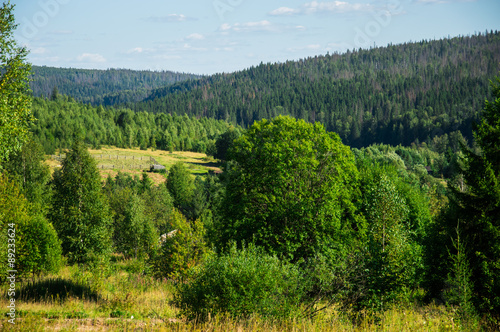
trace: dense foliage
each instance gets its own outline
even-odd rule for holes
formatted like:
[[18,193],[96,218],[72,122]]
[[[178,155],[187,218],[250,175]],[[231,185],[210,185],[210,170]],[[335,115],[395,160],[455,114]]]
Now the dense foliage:
[[246,128],[256,120],[273,118],[279,115],[289,115],[311,122],[320,121],[327,130],[337,132],[346,144],[357,147],[378,143],[409,145],[413,142],[431,141],[433,137],[459,130],[472,141],[471,122],[478,119],[478,112],[485,97],[489,95],[488,81],[499,71],[500,33],[491,31],[481,35],[465,36],[448,39],[393,45],[366,50],[357,50],[343,54],[331,54],[277,64],[264,64],[231,74],[217,74],[197,80],[180,83],[154,91],[144,102],[129,106],[135,110],[207,117],[226,120]]
[[211,256],[203,266],[194,271],[195,275],[192,281],[181,285],[175,301],[185,315],[190,319],[206,319],[209,315],[228,314],[234,317],[246,317],[252,314],[257,314],[270,317],[291,317],[300,315],[300,303],[304,293],[304,287],[301,287],[301,275],[297,266],[281,261],[277,257],[269,255],[257,247],[250,245],[239,250],[233,243],[227,253],[217,256]]
[[198,78],[199,76],[190,74],[178,73],[167,71],[136,71],[124,69],[93,70],[85,69],[61,68],[33,66],[32,71],[32,79],[30,86],[35,97],[40,97],[55,98],[59,94],[68,95],[81,102],[96,105],[113,105],[139,101],[147,97],[154,89],[163,87],[178,82]]
[[465,260],[469,266],[472,294],[472,299],[480,311],[488,313],[500,323],[500,81],[497,77],[495,84],[492,85],[494,98],[490,101],[486,101],[481,120],[475,129],[474,136],[480,152],[477,153],[464,146],[464,163],[461,171],[463,175],[463,186],[454,186],[452,200],[455,206],[455,218],[449,220],[450,234],[452,227],[456,228],[464,247]]
[[356,219],[352,220],[354,209],[352,202],[356,200],[356,192],[355,183],[358,176],[353,157],[348,147],[342,144],[338,135],[326,132],[323,126],[317,123],[311,124],[288,117],[278,117],[270,121],[264,120],[255,123],[237,140],[229,154],[236,163],[228,175],[227,192],[224,202],[224,217],[220,226],[222,244],[232,240],[252,242],[263,246],[271,253],[294,260],[304,259],[312,256],[315,250],[332,241],[344,242],[344,234],[357,227]]
[[[46,220],[42,214],[34,212],[31,208],[30,204],[21,193],[16,183],[11,181],[4,175],[0,173],[0,228],[2,229],[0,251],[1,256],[0,261],[5,266],[10,266],[6,263],[13,263],[11,270],[16,270],[20,276],[30,276],[41,273],[53,272],[57,272],[61,264],[61,245],[56,232],[51,224]],[[7,237],[9,227],[13,231],[15,236]],[[1,276],[4,277],[8,269],[3,269]]]
[[[456,308],[456,324],[498,329],[500,306],[500,184],[500,82],[491,86],[493,100],[480,105],[484,96],[490,97],[485,81],[498,67],[499,33],[401,45],[324,56],[286,64],[264,65],[231,75],[218,75],[169,87],[135,108],[146,112],[80,104],[54,90],[50,99],[36,98],[33,105],[38,121],[33,127],[33,140],[20,147],[22,140],[1,139],[0,208],[0,264],[12,263],[21,278],[58,271],[64,254],[67,263],[77,265],[76,278],[92,289],[93,297],[115,317],[128,316],[130,292],[124,298],[102,299],[98,295],[115,293],[113,289],[104,290],[102,281],[110,276],[109,260],[123,261],[138,274],[171,280],[177,291],[173,302],[188,319],[207,319],[213,314],[246,319],[254,314],[267,318],[312,317],[333,306],[356,316],[380,317],[391,307],[417,305],[436,299]],[[87,148],[105,144],[130,148],[205,151],[219,159],[222,171],[195,178],[181,162],[170,167],[163,183],[155,185],[146,171],[133,176],[119,172],[103,180]],[[70,147],[59,168],[51,176],[42,153]],[[16,135],[24,123],[1,127],[6,136]],[[3,80],[8,84],[24,98],[25,86]],[[15,229],[16,254],[12,254],[12,242],[7,228]],[[7,26],[12,22],[11,7],[4,5]],[[472,136],[469,124],[479,114]],[[369,145],[358,149],[346,146],[341,140],[352,145]],[[9,27],[2,43],[9,45]],[[244,130],[223,120],[243,125]]]
[[31,65],[25,61],[28,53],[25,47],[18,46],[13,36],[14,31],[16,27],[13,11],[14,6],[8,2],[4,2],[0,8],[0,116],[0,162],[7,159],[11,153],[20,149],[22,145],[29,137],[29,128],[33,120],[31,105],[31,98],[29,98],[29,77]]
[[78,103],[65,96],[61,96],[55,100],[39,98],[34,99],[33,106],[33,112],[37,119],[32,130],[47,154],[53,154],[57,148],[69,149],[74,141],[75,135],[83,136],[83,142],[97,148],[101,145],[111,145],[124,148],[136,147],[186,151],[205,152],[209,146],[214,145],[215,138],[226,131],[229,126],[226,122],[205,118],[197,119],[193,117],[165,114],[155,114],[144,112],[133,112],[127,109],[122,109],[95,107]]
[[76,141],[62,163],[62,168],[54,173],[54,193],[51,209],[49,213],[52,222],[62,242],[63,254],[67,256],[70,262],[85,263],[109,254],[111,247],[111,221],[108,203],[103,195],[100,177],[94,160],[80,141]]

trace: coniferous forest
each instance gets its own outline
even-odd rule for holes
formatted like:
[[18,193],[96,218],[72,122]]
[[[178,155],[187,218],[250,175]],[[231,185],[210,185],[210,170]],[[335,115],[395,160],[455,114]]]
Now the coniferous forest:
[[[11,37],[14,30],[13,6],[8,3],[0,7],[2,53],[0,57],[0,237],[2,328],[22,331],[95,329],[100,330],[143,330],[346,331],[359,330],[496,331],[500,326],[500,36],[495,32],[331,54],[284,63],[264,64],[237,72],[203,77],[169,72],[106,71],[35,67],[26,62],[27,51]],[[160,156],[177,156],[179,161],[165,168],[131,172],[99,169],[95,151],[102,157],[104,148]],[[211,165],[211,172],[195,173],[188,153]]]

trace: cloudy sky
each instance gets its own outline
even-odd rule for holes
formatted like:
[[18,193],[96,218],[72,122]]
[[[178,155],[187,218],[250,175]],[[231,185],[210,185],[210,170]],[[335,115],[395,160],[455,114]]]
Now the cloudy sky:
[[356,48],[366,48],[406,42],[474,34],[488,30],[500,30],[500,0],[348,0],[332,1],[276,0],[186,0],[182,1],[160,0],[10,0],[16,5],[14,15],[19,26],[16,32],[16,39],[31,50],[29,59],[33,64],[60,67],[107,69],[114,68],[165,70],[203,74],[241,70],[263,62],[280,62]]

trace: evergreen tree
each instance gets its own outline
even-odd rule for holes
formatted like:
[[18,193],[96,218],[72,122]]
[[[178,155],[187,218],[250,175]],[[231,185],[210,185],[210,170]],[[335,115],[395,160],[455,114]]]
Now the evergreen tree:
[[67,256],[70,262],[81,263],[86,263],[99,256],[109,254],[111,242],[111,221],[108,203],[103,194],[100,176],[96,166],[96,162],[91,156],[81,141],[77,140],[62,162],[62,168],[54,173],[54,193],[51,210],[49,214],[51,219],[62,242],[63,254]]
[[[500,317],[500,79],[496,79],[496,84],[492,84],[494,101],[486,101],[480,122],[476,127],[474,134],[480,152],[476,153],[472,150],[463,146],[464,159],[463,176],[465,185],[462,189],[458,187],[453,187],[454,202],[461,232],[461,239],[467,249],[466,260],[469,262],[475,302],[480,312],[489,313],[490,317],[498,321]],[[449,228],[454,229],[452,224]]]

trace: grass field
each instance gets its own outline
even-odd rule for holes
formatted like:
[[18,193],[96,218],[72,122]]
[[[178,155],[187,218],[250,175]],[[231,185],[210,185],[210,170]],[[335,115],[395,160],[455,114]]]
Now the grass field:
[[102,270],[92,273],[83,271],[76,266],[66,267],[57,275],[47,276],[32,282],[19,282],[15,285],[20,292],[20,296],[16,301],[16,325],[9,324],[5,314],[8,303],[5,286],[1,287],[0,312],[3,318],[0,322],[0,329],[12,331],[253,331],[420,331],[460,331],[469,330],[456,321],[453,308],[441,306],[412,307],[390,310],[376,319],[363,313],[351,315],[333,309],[314,319],[299,319],[284,321],[272,321],[257,317],[242,319],[234,319],[223,317],[213,317],[206,323],[187,322],[178,315],[178,311],[171,303],[175,289],[174,285],[168,280],[156,280],[140,272],[143,267],[135,260],[125,260],[119,256],[115,256],[110,269],[106,274]]
[[[171,153],[167,151],[157,150],[121,149],[113,147],[106,147],[98,150],[89,150],[90,154],[96,159],[101,176],[105,179],[110,173],[114,178],[118,171],[140,176],[144,170],[149,170],[151,159],[149,158],[154,158],[158,163],[166,167],[167,171],[174,163],[182,161],[193,175],[205,175],[211,170],[216,171],[220,171],[219,164],[212,158],[202,153],[178,151]],[[157,184],[165,181],[165,177],[160,174],[154,173],[149,173],[150,178]],[[60,162],[53,159],[48,159],[47,164],[53,169],[60,167]]]

